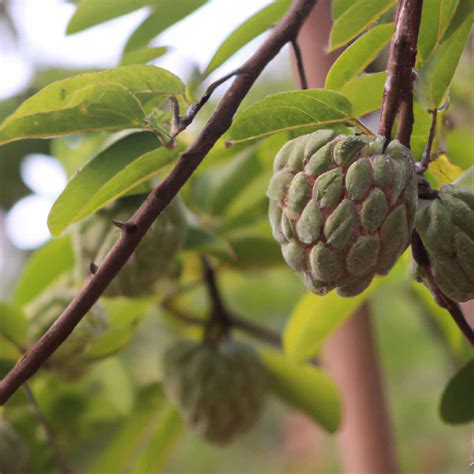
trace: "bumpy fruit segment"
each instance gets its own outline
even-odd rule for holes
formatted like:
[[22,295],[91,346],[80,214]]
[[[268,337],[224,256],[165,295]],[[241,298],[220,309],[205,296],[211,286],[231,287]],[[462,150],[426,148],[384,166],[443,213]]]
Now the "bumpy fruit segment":
[[[171,266],[184,242],[187,227],[183,204],[178,197],[172,201],[153,224],[133,254],[117,276],[106,289],[104,296],[113,297],[121,296],[130,297],[148,296],[154,293],[157,282],[169,272]],[[99,211],[77,227],[74,236],[74,247],[79,267],[78,271],[81,279],[89,274],[91,261],[99,266],[119,236],[120,230],[113,225],[112,221],[127,221],[141,204],[144,200],[144,195],[136,195],[120,199],[108,208]]]
[[174,344],[165,354],[163,360],[163,381],[166,392],[181,410],[186,421],[194,430],[211,442],[218,444],[226,444],[248,429],[256,422],[263,408],[266,390],[266,374],[255,351],[250,346],[227,340],[216,346],[187,340],[183,340]]
[[335,288],[340,296],[354,296],[367,288],[375,274],[387,274],[408,245],[413,226],[417,200],[417,187],[413,157],[408,149],[394,139],[383,152],[384,139],[380,137],[337,135],[333,130],[320,130],[290,141],[279,151],[274,162],[274,175],[269,185],[267,194],[270,200],[269,216],[275,239],[281,244],[283,256],[290,267],[302,276],[307,287],[316,294],[323,295]]
[[439,197],[417,211],[415,226],[429,257],[433,277],[440,290],[447,296],[456,301],[463,302],[474,298],[474,193],[468,189],[447,185],[440,190]]
[[[50,358],[46,366],[63,379],[75,379],[83,375],[90,364],[86,354],[88,344],[100,337],[108,327],[108,321],[104,306],[100,301],[93,306],[68,338]],[[27,307],[27,313],[29,320],[29,337],[32,343],[38,340],[54,322],[76,295],[76,291],[60,285],[46,292]]]
[[29,454],[26,446],[10,424],[5,420],[0,418],[0,474],[27,474],[29,471]]

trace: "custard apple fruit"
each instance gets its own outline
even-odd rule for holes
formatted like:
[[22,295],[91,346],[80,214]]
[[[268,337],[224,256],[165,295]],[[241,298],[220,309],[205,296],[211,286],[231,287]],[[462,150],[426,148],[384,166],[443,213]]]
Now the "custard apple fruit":
[[[82,376],[90,364],[86,354],[88,344],[100,337],[108,329],[108,320],[103,304],[99,301],[88,312],[68,338],[48,360],[47,367],[63,379],[74,379]],[[59,285],[47,291],[26,307],[29,323],[29,338],[32,342],[36,342],[54,322],[76,295],[76,291],[63,286]]]
[[[128,297],[135,297],[148,296],[154,293],[158,281],[164,276],[168,274],[169,270],[184,242],[187,227],[183,204],[178,196],[167,207],[152,225],[126,264],[104,292],[104,296],[111,297],[123,296]],[[99,266],[119,236],[121,231],[113,225],[112,221],[127,221],[141,204],[144,200],[145,195],[134,195],[120,199],[106,209],[101,209],[97,213],[78,225],[73,237],[76,259],[79,263],[79,275],[81,279],[89,274],[91,261]]]
[[27,447],[13,428],[6,420],[0,418],[0,474],[27,474],[29,471],[29,455]]
[[261,414],[266,394],[266,373],[255,351],[249,346],[229,340],[214,345],[186,340],[180,340],[166,351],[163,358],[163,381],[166,393],[180,408],[187,423],[199,434],[215,444],[226,444],[251,427]]
[[413,157],[408,149],[394,139],[383,152],[384,138],[352,135],[337,135],[333,130],[320,130],[289,141],[278,153],[274,162],[274,174],[270,182],[267,193],[270,200],[269,215],[274,237],[281,245],[284,258],[291,268],[302,275],[306,286],[316,294],[323,295],[335,288],[340,296],[355,296],[367,288],[375,274],[387,274],[408,245],[412,232],[417,202],[417,185]]
[[[416,213],[415,227],[428,254],[432,275],[436,284],[444,294],[455,301],[464,302],[474,298],[474,193],[468,189],[447,185],[440,189],[438,197],[422,208]],[[425,279],[421,273],[421,280]]]

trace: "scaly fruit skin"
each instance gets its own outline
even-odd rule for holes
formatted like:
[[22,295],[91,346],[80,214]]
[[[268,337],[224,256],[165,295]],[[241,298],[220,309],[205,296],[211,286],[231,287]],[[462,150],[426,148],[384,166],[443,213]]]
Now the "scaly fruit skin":
[[408,149],[394,139],[383,152],[383,137],[337,135],[333,130],[320,130],[290,141],[279,151],[274,162],[274,175],[269,185],[267,194],[270,200],[269,216],[275,239],[281,244],[283,256],[290,267],[302,275],[306,286],[316,294],[323,295],[335,288],[340,296],[355,296],[367,288],[375,274],[387,274],[408,245],[413,227],[417,201],[417,186],[413,157]]
[[29,454],[26,446],[18,435],[14,430],[11,425],[4,420],[0,418],[0,474],[27,474],[29,471]]
[[167,350],[163,358],[163,381],[166,393],[180,408],[187,423],[197,432],[211,442],[220,445],[228,443],[240,434],[248,430],[256,421],[260,415],[264,404],[266,389],[266,373],[255,351],[250,346],[227,340],[217,345],[181,340]]
[[[111,297],[123,296],[128,297],[136,297],[149,296],[155,292],[157,282],[168,273],[173,262],[184,242],[187,227],[183,204],[178,197],[171,202],[152,225],[126,264],[104,292],[104,296]],[[144,199],[144,195],[135,195],[119,199],[110,208],[102,209],[78,226],[73,237],[76,259],[79,263],[79,275],[82,279],[90,273],[90,263],[100,264],[119,236],[120,230],[112,224],[112,220],[119,221],[127,221],[141,204]]]
[[415,226],[429,257],[433,277],[440,290],[447,296],[456,301],[463,302],[474,298],[474,192],[464,188],[460,188],[453,185],[447,185],[440,189],[439,196],[417,212]]
[[[48,367],[61,378],[71,380],[82,376],[91,363],[86,356],[87,345],[102,335],[108,329],[108,321],[104,306],[100,301],[93,306],[68,338],[48,360]],[[77,292],[61,285],[47,291],[27,306],[27,313],[29,320],[29,338],[32,342],[36,342],[54,322],[72,300]]]

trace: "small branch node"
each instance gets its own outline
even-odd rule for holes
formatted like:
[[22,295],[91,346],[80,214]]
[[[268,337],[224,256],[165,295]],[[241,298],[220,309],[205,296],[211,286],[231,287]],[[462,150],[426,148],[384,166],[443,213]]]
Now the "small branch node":
[[90,262],[89,266],[89,270],[92,275],[95,275],[99,267],[98,266],[95,262]]
[[126,222],[116,221],[118,220],[113,220],[112,223],[121,230],[128,233],[132,233],[136,231],[137,230],[137,226],[135,224]]

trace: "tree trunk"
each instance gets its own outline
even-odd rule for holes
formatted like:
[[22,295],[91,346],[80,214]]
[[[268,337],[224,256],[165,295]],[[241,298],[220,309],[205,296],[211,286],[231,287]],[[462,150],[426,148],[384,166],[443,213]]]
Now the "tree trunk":
[[[394,443],[389,416],[383,391],[383,384],[378,364],[375,344],[370,319],[370,307],[365,303],[341,328],[329,337],[325,347],[324,362],[341,390],[343,406],[343,424],[339,436],[342,465],[345,473],[369,474],[390,474],[398,472]],[[326,54],[331,21],[330,14],[330,1],[320,0],[303,27],[298,38],[309,88],[322,87],[327,73],[337,54]]]

